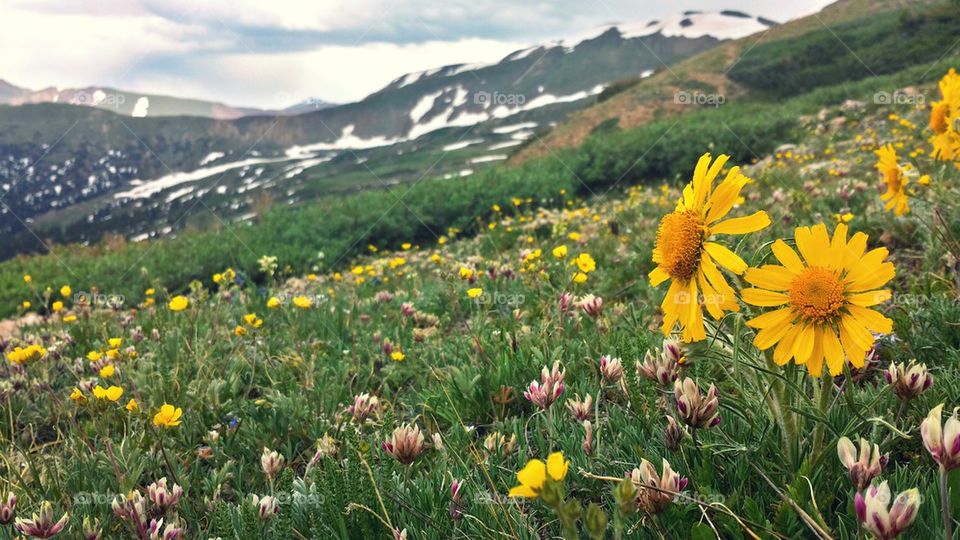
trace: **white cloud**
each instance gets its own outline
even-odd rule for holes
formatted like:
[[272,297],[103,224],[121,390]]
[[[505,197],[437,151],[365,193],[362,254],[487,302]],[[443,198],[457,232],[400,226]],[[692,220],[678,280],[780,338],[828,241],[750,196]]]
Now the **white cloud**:
[[[91,3],[72,0],[6,0],[0,22],[0,78],[26,87],[107,85],[130,91],[203,98],[232,104],[281,107],[311,96],[342,103],[359,99],[402,74],[457,63],[491,62],[529,45],[594,33],[604,23],[643,21],[692,9],[717,10],[715,2],[696,0],[670,2],[603,0],[595,3],[570,0],[519,2],[500,0],[401,0],[100,0]],[[780,19],[813,12],[831,0],[802,0],[786,6],[780,0],[731,0],[722,6]]]

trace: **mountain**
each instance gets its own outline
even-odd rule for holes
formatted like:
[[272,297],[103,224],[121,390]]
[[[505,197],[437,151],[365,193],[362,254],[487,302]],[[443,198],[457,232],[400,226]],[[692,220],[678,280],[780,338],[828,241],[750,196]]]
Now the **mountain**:
[[[713,48],[727,40],[769,29],[775,23],[737,12],[689,12],[670,19],[596,28],[586,38],[533,46],[513,52],[497,62],[484,65],[456,64],[404,75],[359,102],[331,107],[313,99],[275,115],[223,118],[235,114],[214,103],[146,95],[121,99],[124,93],[106,88],[65,91],[45,96],[42,103],[0,107],[0,198],[0,231],[10,239],[0,249],[0,257],[43,248],[36,237],[59,242],[94,242],[105,234],[120,234],[136,240],[173,234],[182,227],[201,227],[255,218],[263,207],[275,204],[291,205],[332,193],[381,188],[430,176],[463,177],[482,167],[504,161],[518,148],[538,145],[539,134],[577,110],[603,100],[622,83],[652,76],[666,66]],[[170,111],[192,110],[191,116],[166,116]],[[65,106],[73,100],[90,107]]]
[[332,105],[316,98],[281,110],[270,110],[247,107],[239,107],[203,100],[142,93],[106,87],[95,87],[60,89],[49,87],[38,91],[19,87],[0,79],[0,104],[16,106],[32,104],[53,103],[93,107],[132,117],[183,116],[197,116],[218,119],[235,119],[247,116],[266,115],[299,114],[308,110],[315,111]]
[[[846,28],[841,36],[836,27],[842,25],[857,26],[851,22],[884,13],[891,21],[891,32],[896,31],[896,14],[903,10],[923,11],[934,5],[943,4],[942,0],[838,0],[817,13],[747,35],[727,35],[732,38],[715,47],[672,64],[669,70],[660,70],[648,78],[627,81],[608,92],[608,98],[581,109],[541,136],[541,144],[524,147],[510,159],[515,164],[577,146],[598,130],[619,129],[628,130],[657,119],[681,114],[698,105],[721,106],[725,102],[769,96],[769,89],[746,83],[747,77],[736,77],[767,51],[779,47],[777,64],[758,66],[756,70],[764,77],[797,74],[800,66],[791,58],[802,53],[794,48],[804,44],[788,40],[811,35],[819,42],[819,49],[810,53],[809,58],[833,57],[854,50],[847,75],[850,80],[879,73],[885,64],[889,70],[899,67],[886,61],[871,44],[873,39],[890,41],[896,35],[859,36],[856,28]],[[668,32],[683,32],[684,28],[721,28],[723,22],[711,14],[700,14],[699,24],[689,24],[687,20],[667,21]],[[941,48],[933,43],[927,48],[918,48],[916,57],[933,54],[933,61]],[[810,85],[795,77],[788,83],[805,89]],[[864,58],[871,58],[866,64],[876,66],[872,72],[861,63]],[[901,39],[916,42],[907,29]],[[728,16],[746,15],[727,11]]]

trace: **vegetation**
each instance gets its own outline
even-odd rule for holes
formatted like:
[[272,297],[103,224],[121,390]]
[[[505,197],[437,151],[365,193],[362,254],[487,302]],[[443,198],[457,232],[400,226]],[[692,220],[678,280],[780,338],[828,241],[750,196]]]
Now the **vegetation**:
[[[62,527],[64,538],[99,532],[106,537],[150,538],[150,529],[197,538],[466,538],[511,537],[720,538],[879,537],[939,538],[960,512],[956,416],[936,439],[931,428],[950,416],[959,394],[960,341],[957,266],[960,230],[956,165],[930,149],[932,135],[941,149],[960,141],[953,127],[931,134],[928,110],[910,105],[845,101],[922,74],[920,69],[774,105],[733,106],[686,115],[681,123],[657,122],[644,131],[607,133],[556,161],[494,172],[457,184],[430,180],[398,192],[366,193],[288,214],[270,213],[255,227],[158,243],[148,265],[135,259],[151,247],[122,247],[96,258],[62,255],[75,273],[43,267],[51,258],[19,261],[17,282],[5,281],[2,289],[53,312],[6,344],[0,381],[3,493],[16,494],[15,508],[0,496],[27,535]],[[841,313],[868,327],[835,349],[797,346],[785,358],[770,336],[770,265],[792,264],[782,245],[816,268],[792,286],[788,307],[820,336],[836,329]],[[130,261],[136,269],[110,284],[136,280],[144,299],[133,311],[78,301],[74,285],[95,270],[107,277]],[[811,250],[803,228],[820,224],[869,238],[841,267],[832,243]],[[715,259],[732,294],[681,297],[673,285],[705,265]],[[707,228],[723,249],[708,247],[683,224],[708,201],[730,213]],[[830,274],[873,296],[821,297]],[[723,151],[733,156],[709,175],[692,171]],[[721,316],[670,321],[671,313],[719,309]],[[625,183],[656,177],[668,181],[629,187]],[[337,258],[359,250],[368,252],[349,264]],[[407,209],[375,219],[393,204]],[[890,492],[901,495],[889,516]],[[933,84],[919,89],[937,100]]]

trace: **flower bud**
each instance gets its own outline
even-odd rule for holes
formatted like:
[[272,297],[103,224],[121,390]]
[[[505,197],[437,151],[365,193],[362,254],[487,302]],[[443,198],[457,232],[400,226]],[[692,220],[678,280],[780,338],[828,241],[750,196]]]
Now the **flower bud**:
[[696,382],[690,378],[685,378],[674,382],[674,393],[680,418],[688,425],[694,428],[707,428],[717,426],[720,422],[718,396],[718,391],[712,383],[706,393],[702,393]]
[[252,504],[258,509],[258,516],[261,521],[269,520],[279,513],[279,506],[276,498],[272,496],[265,496],[261,498],[256,495],[252,495]]
[[947,471],[960,467],[960,418],[958,418],[958,408],[954,409],[952,416],[948,418],[945,424],[941,425],[942,410],[944,405],[940,404],[929,412],[928,416],[921,423],[920,430],[924,445],[935,461]]
[[148,497],[162,512],[176,505],[184,493],[180,485],[175,484],[169,489],[166,477],[162,477],[161,479],[151,484],[147,488]]
[[265,475],[268,480],[272,480],[284,467],[285,459],[282,455],[275,451],[272,451],[265,447],[261,456],[261,465]]
[[69,519],[69,514],[65,513],[56,523],[53,519],[53,508],[51,503],[47,501],[42,501],[39,512],[32,515],[31,519],[18,518],[14,521],[16,530],[25,535],[37,538],[50,538],[58,534],[63,530]]
[[887,540],[895,538],[908,528],[917,515],[921,500],[919,492],[916,488],[901,492],[888,510],[890,504],[891,494],[888,484],[885,480],[879,485],[874,485],[867,488],[863,494],[857,492],[854,504],[858,519],[868,531],[881,540]]
[[623,376],[623,368],[621,358],[613,358],[603,355],[600,359],[600,370],[603,381],[607,383],[614,384],[620,381]]
[[673,471],[669,463],[664,459],[662,463],[662,475],[658,474],[654,466],[648,461],[643,459],[639,467],[635,469],[627,476],[633,483],[638,492],[636,500],[637,508],[649,514],[657,514],[665,510],[673,501],[677,495],[684,490],[688,482],[686,478],[680,476]]
[[884,372],[884,376],[888,384],[892,386],[894,392],[901,400],[908,400],[918,396],[932,386],[933,382],[933,377],[928,371],[925,365],[916,363],[916,360],[912,360],[907,364],[898,364],[891,362],[889,368]]
[[664,443],[667,450],[674,452],[679,448],[680,443],[683,439],[685,434],[684,428],[680,426],[672,416],[667,415],[666,418],[667,424],[664,431]]
[[881,473],[888,460],[887,456],[880,454],[878,445],[874,444],[872,451],[868,441],[862,438],[860,440],[860,451],[858,460],[857,451],[852,441],[846,437],[842,437],[838,442],[837,447],[838,455],[843,465],[848,469],[850,478],[857,490],[860,491],[870,485],[871,481]]
[[601,507],[595,503],[590,503],[587,510],[584,525],[587,532],[592,539],[600,539],[604,538],[608,525],[608,517]]
[[5,501],[0,504],[0,524],[9,524],[14,518],[17,501],[17,497],[12,493],[8,493]]
[[389,455],[393,457],[399,462],[406,465],[412,463],[425,450],[424,437],[419,427],[415,425],[404,424],[393,431],[391,437],[382,443],[383,450]]
[[593,402],[592,397],[589,393],[584,400],[581,400],[579,394],[576,394],[574,399],[570,399],[568,398],[565,404],[567,408],[576,421],[581,422],[592,418],[593,412]]
[[564,390],[564,384],[565,370],[560,370],[560,364],[557,360],[550,369],[543,367],[541,373],[541,382],[532,381],[529,386],[527,391],[524,392],[524,397],[539,407],[543,410],[547,410],[562,394]]

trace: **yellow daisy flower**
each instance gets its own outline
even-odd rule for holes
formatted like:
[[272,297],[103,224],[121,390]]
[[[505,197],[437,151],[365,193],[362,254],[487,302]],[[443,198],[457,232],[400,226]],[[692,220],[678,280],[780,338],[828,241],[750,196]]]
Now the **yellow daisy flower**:
[[893,211],[897,217],[909,212],[909,200],[905,188],[908,183],[908,179],[899,165],[896,150],[889,144],[874,152],[879,159],[875,166],[881,173],[887,188],[886,192],[881,196],[881,200],[887,201],[884,208],[889,211]]
[[748,266],[740,257],[724,246],[709,239],[715,234],[747,234],[767,227],[771,221],[763,210],[747,216],[721,220],[728,214],[740,197],[740,191],[751,180],[739,173],[739,167],[732,167],[723,181],[714,190],[714,181],[728,160],[728,156],[720,155],[711,163],[711,156],[707,152],[699,160],[691,183],[686,186],[675,210],[663,217],[658,228],[653,260],[658,266],[648,275],[652,286],[657,286],[670,278],[671,284],[661,306],[664,312],[663,333],[670,334],[678,323],[685,342],[698,341],[706,338],[702,310],[703,306],[716,319],[720,319],[726,311],[739,311],[735,293],[719,270],[718,265],[740,275]]
[[932,154],[934,158],[942,160],[952,160],[960,157],[960,135],[957,131],[958,127],[956,123],[960,116],[960,76],[952,67],[939,83],[940,90],[942,99],[931,104],[929,127],[934,133],[932,141],[934,146]]
[[172,299],[171,299],[168,306],[171,311],[177,312],[185,310],[189,305],[189,299],[183,296],[176,296]]
[[798,364],[806,365],[812,377],[820,377],[824,360],[832,376],[842,372],[845,357],[856,367],[863,367],[866,353],[873,346],[875,338],[871,332],[888,333],[892,331],[892,321],[871,308],[891,298],[891,290],[882,289],[895,275],[894,264],[885,261],[889,250],[881,247],[866,252],[868,236],[860,231],[847,239],[848,227],[842,223],[837,225],[831,240],[824,224],[796,229],[795,238],[800,255],[782,240],[777,240],[771,248],[780,265],[767,265],[747,270],[743,278],[755,287],[744,289],[741,294],[746,303],[757,306],[780,308],[751,319],[747,325],[758,330],[753,344],[763,351],[775,346],[772,359],[779,365],[784,365],[793,357]]
[[165,403],[155,415],[153,419],[153,425],[160,427],[175,427],[181,424],[182,409]]
[[513,487],[509,492],[509,497],[518,497],[537,498],[547,479],[547,475],[555,481],[562,481],[568,472],[570,461],[563,458],[562,452],[554,452],[548,456],[546,463],[539,459],[530,460],[523,469],[517,472],[517,479],[520,485]]

